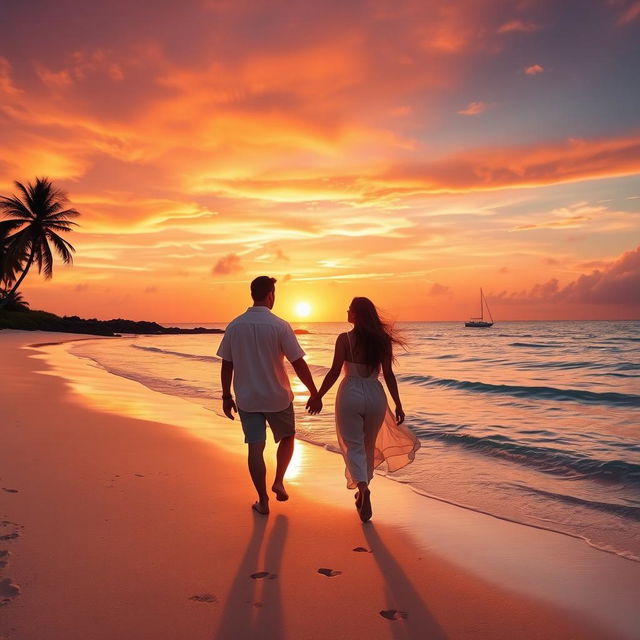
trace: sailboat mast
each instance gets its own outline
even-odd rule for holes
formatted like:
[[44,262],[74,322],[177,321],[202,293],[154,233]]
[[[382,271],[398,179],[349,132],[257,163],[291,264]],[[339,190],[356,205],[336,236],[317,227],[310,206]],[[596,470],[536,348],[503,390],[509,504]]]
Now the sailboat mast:
[[483,295],[482,288],[480,288],[480,308],[481,312],[480,319],[483,320]]
[[484,303],[487,307],[488,312],[490,317],[491,322],[493,323],[493,318],[490,309],[486,300],[486,298],[484,298]]

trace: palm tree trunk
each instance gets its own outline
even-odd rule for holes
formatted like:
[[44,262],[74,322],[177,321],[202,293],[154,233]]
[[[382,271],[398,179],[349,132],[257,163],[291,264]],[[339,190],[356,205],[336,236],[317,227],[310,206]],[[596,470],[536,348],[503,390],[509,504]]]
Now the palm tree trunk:
[[4,298],[0,300],[0,311],[7,304],[10,298],[16,291],[26,276],[33,262],[35,257],[35,253],[32,246],[30,255],[22,273],[14,285],[12,289],[8,292]]

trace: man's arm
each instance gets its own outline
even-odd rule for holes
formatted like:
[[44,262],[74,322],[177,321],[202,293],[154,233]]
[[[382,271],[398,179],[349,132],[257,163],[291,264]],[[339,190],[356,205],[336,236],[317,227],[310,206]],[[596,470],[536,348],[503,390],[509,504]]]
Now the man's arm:
[[221,378],[223,407],[223,411],[227,417],[234,420],[233,411],[237,412],[237,408],[231,392],[231,386],[233,375],[233,362],[228,360],[223,359],[221,367]]
[[291,364],[298,377],[309,391],[311,395],[317,394],[317,389],[313,380],[312,375],[306,362],[303,357],[291,362]]

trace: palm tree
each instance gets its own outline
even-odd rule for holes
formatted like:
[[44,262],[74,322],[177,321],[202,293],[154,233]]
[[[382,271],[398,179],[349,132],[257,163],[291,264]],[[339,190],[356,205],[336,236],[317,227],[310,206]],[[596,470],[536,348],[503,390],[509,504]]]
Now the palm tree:
[[0,235],[4,235],[10,265],[20,265],[22,271],[9,292],[0,302],[0,308],[4,307],[9,297],[16,292],[35,261],[39,272],[43,272],[46,279],[52,278],[53,268],[53,256],[50,244],[65,263],[69,264],[73,262],[74,247],[58,234],[70,232],[73,226],[78,226],[71,219],[81,215],[75,209],[66,208],[68,201],[66,193],[54,187],[48,178],[36,178],[35,183],[25,186],[19,182],[15,182],[22,196],[0,197],[0,211],[7,219],[0,223]]

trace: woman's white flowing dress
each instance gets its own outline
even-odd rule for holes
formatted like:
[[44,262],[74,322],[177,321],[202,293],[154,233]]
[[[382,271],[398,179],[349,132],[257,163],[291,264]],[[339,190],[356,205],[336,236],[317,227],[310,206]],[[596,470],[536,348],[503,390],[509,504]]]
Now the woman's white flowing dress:
[[398,425],[388,406],[386,394],[378,378],[379,372],[369,373],[367,365],[344,361],[344,377],[337,390],[335,410],[337,436],[346,467],[347,488],[352,489],[357,487],[358,482],[369,482],[373,476],[374,469],[386,462],[386,471],[393,472],[412,462],[420,445],[419,439],[404,424]]

